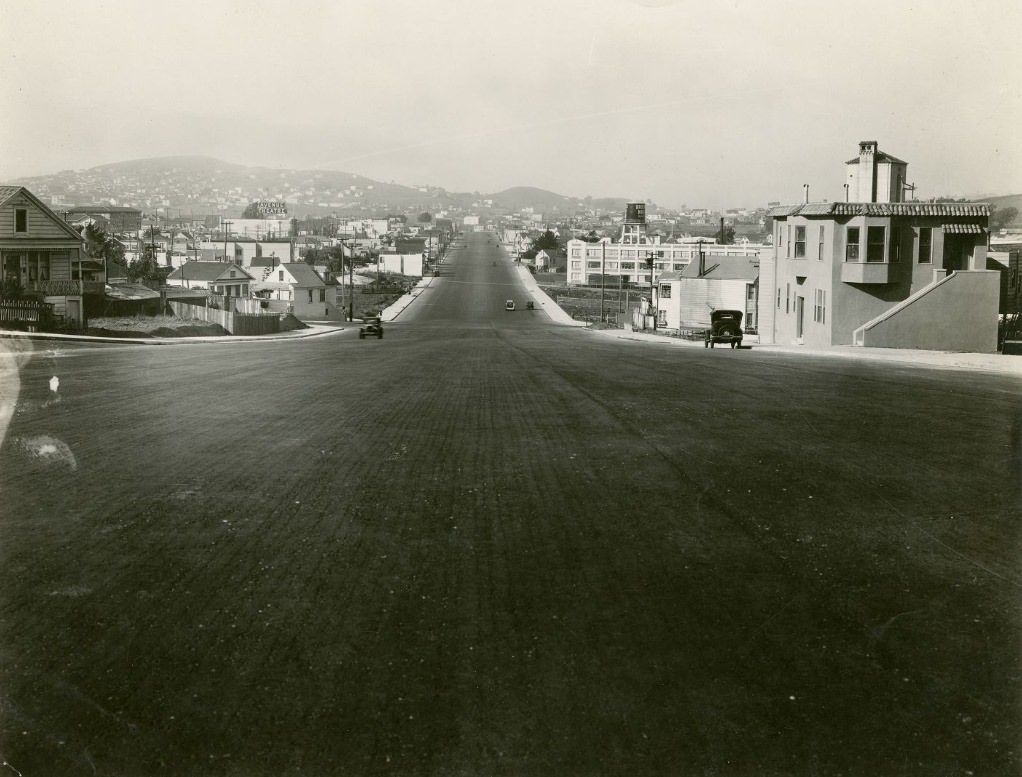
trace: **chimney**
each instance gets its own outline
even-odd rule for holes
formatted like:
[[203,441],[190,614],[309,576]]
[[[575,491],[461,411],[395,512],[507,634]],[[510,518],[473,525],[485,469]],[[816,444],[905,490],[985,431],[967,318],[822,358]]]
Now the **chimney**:
[[809,204],[809,183],[804,184],[804,203]]
[[864,202],[877,202],[877,180],[876,157],[878,146],[878,141],[860,141],[859,147],[858,194],[857,201]]

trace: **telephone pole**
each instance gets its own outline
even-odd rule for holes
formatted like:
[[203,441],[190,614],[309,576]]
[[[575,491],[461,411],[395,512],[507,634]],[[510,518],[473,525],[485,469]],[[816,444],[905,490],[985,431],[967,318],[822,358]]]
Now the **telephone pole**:
[[233,225],[233,221],[226,221],[225,219],[222,223],[224,230],[224,243],[225,261],[227,261],[227,246],[229,230],[229,227]]

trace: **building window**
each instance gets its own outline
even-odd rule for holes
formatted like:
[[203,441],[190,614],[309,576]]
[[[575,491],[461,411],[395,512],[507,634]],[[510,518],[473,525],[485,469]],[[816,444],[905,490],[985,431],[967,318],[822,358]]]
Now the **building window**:
[[860,227],[848,227],[846,233],[846,261],[854,262],[859,261],[860,249]]
[[601,267],[601,262],[597,261],[588,261],[586,266],[590,269],[597,269]]
[[236,276],[236,271],[232,270],[230,270],[229,273],[229,277],[231,278],[235,278]]
[[22,234],[26,234],[28,231],[28,211],[24,208],[15,208],[15,233]]
[[786,283],[785,308],[786,315],[790,313],[790,283]]
[[814,296],[814,322],[825,324],[826,291],[824,290],[816,289]]
[[891,233],[890,262],[895,263],[900,262],[901,234],[901,228],[898,226],[892,226]]
[[309,288],[308,293],[308,302],[311,303],[313,302],[313,290]]
[[795,245],[794,258],[805,258],[806,254],[806,226],[795,226]]
[[684,270],[687,266],[687,263],[675,263],[672,268],[676,271],[680,271]]
[[320,289],[320,302],[325,302],[326,298],[326,289]]
[[825,227],[822,225],[819,226],[818,249],[818,260],[822,261],[823,257],[825,237]]
[[881,226],[869,226],[867,229],[867,252],[866,261],[874,263],[883,262],[885,258],[885,248],[886,228]]
[[573,248],[571,253],[572,257],[580,257],[581,255],[581,249],[579,248]]
[[608,261],[607,264],[607,269],[611,270],[615,270],[618,269],[618,262],[614,261]]
[[571,264],[572,269],[581,269],[582,265],[582,261],[572,261]]
[[919,231],[919,263],[924,264],[928,264],[932,262],[932,227],[922,227]]
[[621,262],[621,270],[635,270],[635,262]]
[[780,309],[781,299],[781,291],[779,287],[777,289],[777,301],[776,306],[778,310]]
[[666,327],[667,323],[667,310],[658,310],[658,326]]
[[283,280],[284,282],[284,271],[280,270],[282,271],[278,271],[278,280],[282,282]]
[[782,243],[782,226],[779,222],[777,228],[777,248],[780,248]]
[[659,288],[659,293],[661,298],[664,299],[671,298],[671,291],[672,287],[668,284],[662,284]]
[[791,226],[790,223],[787,227],[786,252],[786,257],[789,258],[791,257]]

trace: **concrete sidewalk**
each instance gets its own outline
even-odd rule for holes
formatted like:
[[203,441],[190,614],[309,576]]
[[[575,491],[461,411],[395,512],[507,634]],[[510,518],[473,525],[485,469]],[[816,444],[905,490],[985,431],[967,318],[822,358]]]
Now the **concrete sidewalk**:
[[[854,359],[915,365],[947,369],[958,369],[1017,375],[1022,376],[1022,356],[1006,356],[998,353],[988,354],[864,347],[860,346],[837,346],[817,347],[790,345],[758,344],[757,339],[746,337],[744,350],[751,348],[763,353]],[[595,335],[605,337],[666,345],[672,347],[706,348],[702,340],[693,340],[641,331],[627,331],[620,329],[589,329]]]
[[587,322],[575,320],[554,301],[538,284],[532,273],[523,265],[517,263],[516,268],[520,278],[527,291],[533,298],[538,310],[544,311],[554,321],[558,323],[573,326],[583,327],[587,326]]
[[392,322],[427,289],[430,287],[435,278],[432,274],[422,278],[410,292],[404,295],[395,302],[383,310],[380,315],[383,322]]

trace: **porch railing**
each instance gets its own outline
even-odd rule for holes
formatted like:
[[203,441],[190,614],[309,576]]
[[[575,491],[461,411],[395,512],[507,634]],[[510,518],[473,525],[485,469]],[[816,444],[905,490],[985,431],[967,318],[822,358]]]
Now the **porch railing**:
[[82,294],[84,282],[80,280],[51,280],[47,281],[29,281],[24,290],[32,292],[40,293],[46,296],[73,296]]

